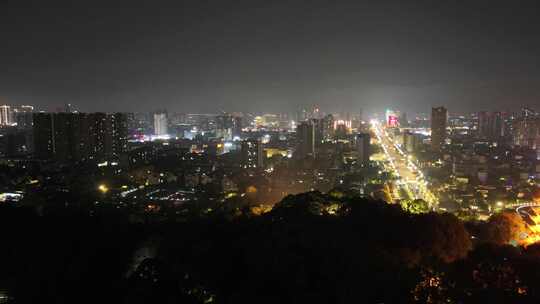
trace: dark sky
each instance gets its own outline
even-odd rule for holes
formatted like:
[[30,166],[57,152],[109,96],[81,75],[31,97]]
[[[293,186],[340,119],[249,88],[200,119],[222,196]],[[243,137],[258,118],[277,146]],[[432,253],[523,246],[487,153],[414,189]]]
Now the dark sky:
[[170,111],[202,112],[233,111],[291,111],[316,104],[326,111],[371,111],[390,106],[407,111],[428,111],[431,106],[446,105],[451,111],[513,109],[523,105],[540,106],[540,9],[532,2],[508,1],[500,5],[493,1],[478,2],[470,1],[241,1],[68,1],[20,1],[0,0],[0,96],[12,104],[30,103],[49,111],[70,101],[83,111],[139,111],[166,108]]

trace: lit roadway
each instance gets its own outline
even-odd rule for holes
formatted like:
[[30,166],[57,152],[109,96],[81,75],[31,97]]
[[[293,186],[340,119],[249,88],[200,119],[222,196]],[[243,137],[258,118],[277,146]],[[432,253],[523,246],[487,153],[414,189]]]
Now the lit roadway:
[[[428,188],[428,184],[425,179],[424,174],[421,172],[412,159],[412,157],[402,150],[379,122],[374,120],[371,124],[372,129],[376,136],[383,151],[388,164],[385,169],[395,174],[397,178],[396,184],[405,194],[407,199],[422,199],[429,203],[429,205],[435,209],[438,207],[438,201],[436,197]],[[396,194],[396,198],[402,195]]]

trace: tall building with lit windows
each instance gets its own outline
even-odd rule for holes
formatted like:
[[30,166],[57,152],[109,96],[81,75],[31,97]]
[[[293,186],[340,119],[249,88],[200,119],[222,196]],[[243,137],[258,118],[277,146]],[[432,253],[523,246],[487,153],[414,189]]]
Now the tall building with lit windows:
[[240,137],[242,130],[242,117],[236,116],[229,114],[224,114],[216,116],[216,120],[215,129],[216,137],[221,138],[225,140],[231,140],[235,137]]
[[371,152],[370,151],[370,145],[371,137],[369,133],[361,133],[356,135],[356,149],[358,156],[358,162],[362,165],[364,166],[368,164],[370,159]]
[[106,123],[105,127],[106,131],[105,136],[105,153],[107,157],[118,158],[120,157],[120,154],[127,151],[128,125],[128,115],[125,113],[113,113],[107,115]]
[[506,125],[506,113],[502,112],[480,112],[477,114],[478,126],[478,136],[482,138],[495,140],[506,136],[508,131]]
[[296,131],[297,143],[296,153],[295,153],[298,158],[304,158],[308,156],[315,156],[316,140],[316,134],[314,125],[308,121],[300,123],[297,127]]
[[7,105],[4,105],[0,106],[0,126],[7,126],[12,124],[12,114],[11,107]]
[[163,112],[161,113],[154,113],[153,117],[154,121],[154,134],[158,136],[165,135],[169,134],[168,133],[168,125],[167,114]]
[[443,107],[432,108],[431,123],[431,146],[433,151],[440,151],[445,141],[447,136],[446,132],[447,118],[447,109]]
[[44,160],[53,158],[55,150],[54,134],[53,130],[54,130],[53,113],[34,113],[33,118],[33,128],[34,150],[34,154],[35,158]]
[[526,147],[533,149],[540,149],[540,118],[533,115],[524,115],[514,122],[513,131],[513,144],[517,146]]
[[241,142],[241,166],[245,168],[263,168],[264,164],[264,153],[262,141],[258,139],[248,139]]
[[485,111],[481,111],[483,112],[478,112],[477,117],[477,128],[478,136],[481,137],[487,137],[489,132],[489,119],[490,113]]
[[332,114],[327,114],[323,119],[323,139],[326,140],[331,140],[333,139],[334,131],[334,118]]
[[32,128],[33,122],[32,120],[33,116],[34,107],[32,106],[27,105],[23,105],[14,109],[13,110],[13,115],[14,121],[17,125],[17,128],[23,130],[27,130]]
[[318,150],[323,142],[324,140],[324,130],[325,126],[324,119],[313,119],[312,118],[311,123],[313,125],[314,131],[315,149]]
[[387,109],[385,113],[385,117],[386,123],[388,127],[398,127],[399,125],[399,120],[400,112],[389,109]]
[[33,122],[34,154],[37,159],[48,160],[54,160],[64,162],[71,161],[92,160],[99,161],[107,159],[118,159],[121,153],[126,152],[127,148],[127,115],[123,113],[105,114],[107,113],[34,113],[33,118]]

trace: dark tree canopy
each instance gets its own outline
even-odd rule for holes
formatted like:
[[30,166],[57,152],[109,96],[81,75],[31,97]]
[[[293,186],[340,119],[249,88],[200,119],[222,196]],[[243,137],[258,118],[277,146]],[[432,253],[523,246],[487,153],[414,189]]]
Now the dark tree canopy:
[[238,214],[236,208],[218,208],[203,218],[195,214],[188,221],[134,224],[121,214],[103,210],[90,217],[73,208],[50,209],[40,216],[29,208],[0,207],[0,227],[3,231],[18,230],[17,236],[7,233],[3,236],[3,248],[0,252],[0,286],[18,303],[94,303],[98,302],[139,303],[405,303],[415,302],[449,303],[528,303],[540,299],[538,292],[540,264],[536,245],[523,250],[490,243],[472,248],[471,238],[463,223],[453,215],[430,213],[416,215],[406,212],[398,205],[353,196],[336,190],[329,193],[311,192],[288,196],[268,213],[252,215],[247,208]]

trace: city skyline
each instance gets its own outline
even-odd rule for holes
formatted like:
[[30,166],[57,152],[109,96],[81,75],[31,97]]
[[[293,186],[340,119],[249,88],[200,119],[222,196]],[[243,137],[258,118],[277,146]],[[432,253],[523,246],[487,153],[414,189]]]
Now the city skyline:
[[295,1],[225,0],[37,1],[0,0],[0,230],[3,234],[0,255],[0,303],[192,303],[540,303],[540,4],[520,2],[356,0],[301,0]]

